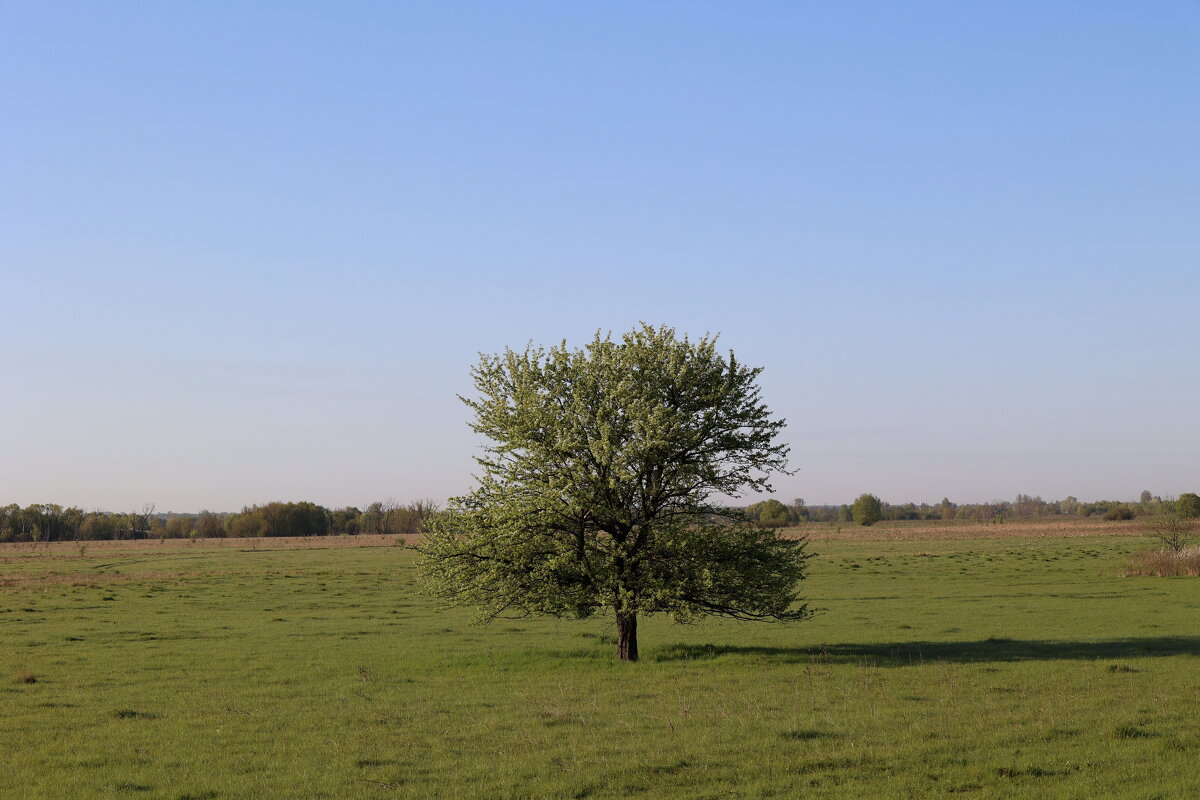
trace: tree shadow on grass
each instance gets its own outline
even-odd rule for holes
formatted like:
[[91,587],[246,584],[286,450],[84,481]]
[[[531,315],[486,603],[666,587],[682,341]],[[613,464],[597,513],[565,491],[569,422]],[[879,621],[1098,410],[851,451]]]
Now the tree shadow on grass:
[[1027,640],[996,638],[974,641],[920,641],[830,644],[805,647],[733,646],[676,644],[654,649],[649,655],[653,661],[682,661],[714,658],[725,655],[746,656],[774,663],[864,663],[880,666],[912,666],[936,662],[971,663],[1070,660],[1124,659],[1184,655],[1200,655],[1200,637],[1124,638],[1087,641],[1055,640]]

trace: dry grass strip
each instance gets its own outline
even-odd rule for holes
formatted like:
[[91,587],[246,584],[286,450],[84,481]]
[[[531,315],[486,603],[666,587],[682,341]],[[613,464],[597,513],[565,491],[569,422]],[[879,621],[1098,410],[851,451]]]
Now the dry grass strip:
[[1128,576],[1178,577],[1185,576],[1200,576],[1200,546],[1190,546],[1177,551],[1164,549],[1135,554],[1131,559],[1125,573]]

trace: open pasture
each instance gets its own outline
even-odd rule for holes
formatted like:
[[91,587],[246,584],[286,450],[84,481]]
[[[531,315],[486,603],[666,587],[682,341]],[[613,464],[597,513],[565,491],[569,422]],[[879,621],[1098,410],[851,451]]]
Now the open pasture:
[[1200,795],[1195,763],[1200,751],[1200,589],[1194,579],[1123,578],[1128,556],[1151,545],[1129,525],[1077,523],[971,525],[813,528],[815,558],[804,593],[825,612],[810,622],[787,626],[716,622],[685,626],[644,619],[641,663],[621,664],[615,658],[611,620],[514,620],[473,627],[468,611],[440,611],[414,589],[414,552],[381,539],[91,543],[0,548],[0,798],[63,798],[661,798],[872,797],[1185,798]]

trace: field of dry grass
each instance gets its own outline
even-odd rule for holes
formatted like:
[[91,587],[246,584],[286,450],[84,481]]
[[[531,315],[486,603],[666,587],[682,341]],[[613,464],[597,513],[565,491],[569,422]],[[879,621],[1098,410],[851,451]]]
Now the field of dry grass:
[[783,530],[783,535],[793,537],[806,536],[814,542],[872,542],[983,540],[1029,540],[1072,539],[1112,537],[1146,541],[1146,549],[1132,553],[1123,574],[1128,577],[1171,577],[1200,576],[1200,546],[1194,546],[1175,551],[1155,545],[1147,536],[1147,529],[1140,520],[1108,521],[1098,518],[1051,517],[1009,521],[1003,523],[944,521],[884,522],[866,528],[845,523],[818,523]]
[[1176,551],[1164,548],[1157,549],[1135,554],[1132,558],[1125,574],[1129,576],[1166,577],[1200,576],[1200,546],[1189,546]]
[[86,555],[98,556],[107,553],[153,552],[157,551],[170,552],[192,549],[223,548],[233,550],[271,550],[301,548],[309,549],[341,547],[373,547],[412,543],[418,538],[412,535],[371,535],[349,536],[297,537],[115,540],[73,541],[42,543],[0,543],[0,561],[6,558],[35,555],[39,557],[79,557],[81,546]]
[[[109,540],[41,543],[0,543],[0,592],[53,586],[97,588],[149,581],[162,582],[179,582],[216,574],[211,570],[200,571],[179,567],[190,556],[206,560],[220,552],[239,553],[381,547],[391,547],[413,542],[415,537],[403,535],[364,535],[358,536],[186,539]],[[224,575],[250,574],[237,569],[218,573]],[[89,569],[80,572],[77,565],[86,558]]]
[[881,522],[869,527],[858,526],[850,523],[816,523],[784,530],[785,535],[795,536],[806,535],[816,541],[855,540],[860,541],[925,540],[973,539],[1019,539],[1060,537],[1145,536],[1144,532],[1137,521],[1105,521],[1098,518],[1062,517],[1048,517],[1032,519],[1011,520],[1003,523],[968,521],[923,521]]

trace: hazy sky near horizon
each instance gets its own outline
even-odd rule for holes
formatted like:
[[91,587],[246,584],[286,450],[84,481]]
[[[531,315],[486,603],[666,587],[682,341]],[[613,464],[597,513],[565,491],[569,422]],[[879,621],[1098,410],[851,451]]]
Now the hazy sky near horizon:
[[776,480],[777,496],[840,504],[868,490],[891,502],[981,501],[1027,494],[1128,499],[1200,489],[1197,299],[1200,295],[1200,6],[1197,2],[647,3],[0,3],[0,503],[54,502],[101,509],[230,510],[272,500],[310,500],[330,506],[453,495],[470,489],[476,441],[461,403],[477,353],[625,331],[641,320],[696,335],[715,331],[743,362],[763,366],[764,400],[787,421],[796,475]]

